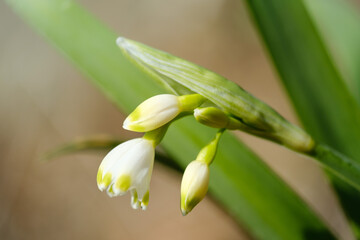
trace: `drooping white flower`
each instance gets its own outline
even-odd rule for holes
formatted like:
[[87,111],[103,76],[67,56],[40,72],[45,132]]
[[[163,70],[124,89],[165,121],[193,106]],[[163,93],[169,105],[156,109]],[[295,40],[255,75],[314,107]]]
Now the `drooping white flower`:
[[148,205],[149,197],[149,186],[153,167],[155,151],[154,142],[148,139],[142,138],[137,138],[125,142],[117,146],[106,155],[99,167],[97,179],[98,188],[102,191],[107,190],[108,195],[112,197],[125,194],[129,190],[131,193],[131,204],[134,209],[141,207],[144,211]]
[[187,167],[184,173],[181,184],[181,210],[184,217],[188,213],[204,198],[206,194],[208,189],[209,179],[209,167],[206,162],[194,160]]
[[157,95],[150,98],[141,103],[125,120],[123,124],[123,128],[129,130],[137,132],[147,132],[158,128],[164,125],[172,120],[180,113],[194,110],[197,107],[204,102],[205,99],[199,94],[193,94],[189,95],[179,96],[168,94],[160,94],[162,95]]

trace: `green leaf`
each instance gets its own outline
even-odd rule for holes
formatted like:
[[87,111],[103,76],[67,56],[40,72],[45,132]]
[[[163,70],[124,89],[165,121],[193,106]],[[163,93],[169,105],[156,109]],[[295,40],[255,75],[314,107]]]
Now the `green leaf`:
[[360,70],[359,66],[360,60],[360,29],[359,25],[360,21],[360,8],[350,1],[336,0],[319,0],[315,1],[311,0],[307,0],[306,3],[313,17],[315,22],[319,28],[320,32],[332,53],[333,58],[338,64],[339,68],[343,74],[343,75],[350,90],[360,104]]
[[360,175],[360,164],[352,159],[350,159],[346,156],[324,145],[320,144],[315,147],[312,156],[320,162],[324,164],[330,172],[334,174],[341,179],[357,189],[357,191],[360,191],[360,181],[359,183]]
[[283,1],[254,0],[248,2],[250,8],[268,47],[277,69],[293,101],[299,116],[310,133],[320,142],[328,143],[332,147],[339,150],[356,159],[360,159],[360,150],[359,146],[360,134],[360,112],[357,103],[349,93],[346,86],[330,58],[302,2],[298,0],[294,1],[289,1],[284,5]]
[[[71,154],[89,151],[94,151],[104,150],[109,151],[113,148],[125,141],[114,137],[106,135],[97,135],[99,136],[82,137],[58,146],[44,154],[44,155],[39,158],[43,161],[48,161],[56,158]],[[156,155],[155,157],[157,161],[169,167],[178,171],[182,170],[180,166],[166,155],[162,152],[156,150]]]
[[[211,168],[210,190],[212,194],[238,221],[243,223],[256,238],[261,239],[330,239],[334,237],[305,202],[288,186],[252,152],[230,134],[225,133],[221,142],[217,157]],[[123,56],[115,44],[116,35],[100,23],[90,14],[77,4],[68,0],[35,0],[31,1],[23,0],[7,0],[16,12],[29,22],[67,55],[78,67],[82,69],[105,94],[122,109],[128,112],[146,98],[164,91],[155,83],[156,79],[142,73]],[[197,153],[215,134],[214,130],[196,123],[193,119],[186,118],[171,125],[162,145],[170,155],[183,167],[196,157]]]
[[[247,0],[248,6],[250,10],[272,58],[276,68],[292,100],[296,110],[305,127],[318,142],[324,143],[359,162],[360,158],[360,112],[359,107],[353,96],[349,93],[348,89],[328,53],[321,38],[310,17],[302,1],[298,0],[289,1]],[[360,195],[358,191],[336,178],[333,178],[334,183],[347,214],[353,220],[360,224],[360,209],[353,205],[348,205],[349,202],[360,202]]]
[[100,136],[84,137],[80,138],[56,147],[43,155],[40,159],[44,161],[48,161],[57,157],[58,157],[74,153],[92,150],[110,150],[115,147],[122,142],[118,139],[110,136],[104,135],[98,135]]

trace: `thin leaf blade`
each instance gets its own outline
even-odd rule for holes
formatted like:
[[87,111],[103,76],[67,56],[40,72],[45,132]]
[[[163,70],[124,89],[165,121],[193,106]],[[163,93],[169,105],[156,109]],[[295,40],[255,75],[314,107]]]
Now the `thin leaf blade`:
[[[277,70],[284,85],[294,105],[299,117],[307,130],[314,137],[317,142],[324,143],[350,157],[358,163],[360,162],[360,111],[359,106],[350,92],[334,64],[304,4],[302,0],[288,1],[246,0],[247,4]],[[348,204],[360,201],[360,192],[332,175],[332,180],[348,217],[360,225],[360,210]]]
[[44,161],[48,161],[58,157],[70,154],[87,151],[92,150],[110,150],[115,147],[122,142],[122,141],[117,138],[105,135],[98,135],[100,136],[83,137],[64,144],[58,146],[50,150],[40,157],[40,160]]
[[354,2],[337,0],[316,0],[318,1],[307,0],[305,2],[324,40],[332,54],[334,60],[341,71],[351,92],[360,104],[360,68],[358,67],[360,62],[360,30],[359,26],[360,18],[360,9]]

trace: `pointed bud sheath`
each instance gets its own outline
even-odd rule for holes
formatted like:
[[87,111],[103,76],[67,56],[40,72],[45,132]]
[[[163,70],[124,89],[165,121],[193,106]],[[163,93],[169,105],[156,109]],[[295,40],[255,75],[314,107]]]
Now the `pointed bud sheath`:
[[208,189],[209,179],[209,166],[212,162],[216,154],[218,143],[222,134],[224,130],[222,129],[217,133],[215,138],[207,145],[200,151],[195,161],[192,161],[187,167],[185,171],[182,179],[181,188],[181,211],[184,216],[188,214],[205,196]]
[[137,132],[147,132],[158,128],[173,120],[179,113],[184,112],[188,112],[193,110],[204,102],[205,99],[199,94],[186,95],[182,96],[177,96],[169,94],[164,94],[160,95],[154,96],[146,100],[137,107],[124,121],[123,128],[129,130]]
[[158,79],[166,87],[173,91],[182,92],[186,90],[198,93],[230,114],[240,121],[243,125],[240,129],[254,135],[271,140],[286,146],[289,148],[302,153],[308,153],[314,150],[315,144],[312,138],[306,132],[287,121],[282,116],[269,106],[250,94],[234,83],[217,74],[195,64],[137,42],[119,36],[117,43],[124,55],[136,63],[142,69]]
[[142,209],[146,209],[149,197],[149,188],[155,153],[153,141],[142,138],[137,138],[120,144],[108,153],[101,163],[98,171],[97,180],[98,188],[102,191],[107,190],[108,195],[112,197],[125,194],[129,190],[132,196],[131,201],[132,207],[136,209],[141,206]]

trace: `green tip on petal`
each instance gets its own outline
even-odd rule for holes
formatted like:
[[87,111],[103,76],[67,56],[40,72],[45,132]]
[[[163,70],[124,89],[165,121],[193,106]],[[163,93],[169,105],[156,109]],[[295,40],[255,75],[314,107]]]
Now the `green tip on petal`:
[[203,197],[199,198],[198,197],[194,197],[190,199],[188,199],[188,196],[181,199],[181,211],[183,216],[185,216],[192,211],[195,206],[203,199]]
[[110,186],[107,191],[108,196],[111,197],[115,197],[116,195],[113,189],[113,184],[111,185]]
[[149,202],[149,192],[148,190],[141,201],[141,208],[142,210],[146,210]]
[[193,209],[188,209],[187,205],[186,207],[185,204],[185,197],[182,196],[181,198],[181,202],[180,206],[182,215],[185,216]]
[[183,209],[182,209],[181,208],[182,215],[185,216],[189,213],[185,210]]
[[110,184],[112,180],[112,176],[111,173],[106,173],[104,177],[102,177],[103,173],[102,169],[101,171],[100,169],[98,172],[97,178],[98,188],[102,191],[106,189]]
[[138,195],[136,190],[132,190],[131,195],[131,205],[133,209],[138,209],[140,205],[139,198],[138,200]]
[[181,197],[180,201],[181,211],[184,216],[188,214],[205,196],[208,189],[209,177],[209,170],[208,165],[204,162],[196,161],[192,161],[186,168],[182,179],[181,186]]
[[129,175],[123,174],[125,175],[121,175],[118,179],[115,184],[115,188],[120,190],[122,192],[126,192],[129,188],[131,185],[131,177]]
[[139,121],[141,118],[141,114],[139,109],[135,109],[125,120],[123,124],[123,128],[130,131],[141,132],[146,132],[147,130],[146,128],[142,126],[141,122]]
[[99,168],[97,175],[97,184],[100,185],[102,181],[103,170]]

